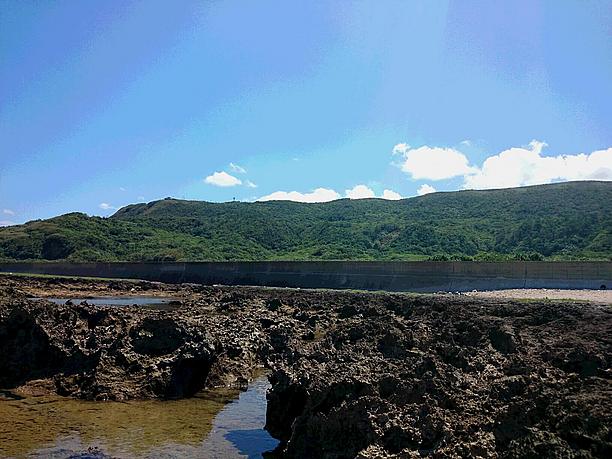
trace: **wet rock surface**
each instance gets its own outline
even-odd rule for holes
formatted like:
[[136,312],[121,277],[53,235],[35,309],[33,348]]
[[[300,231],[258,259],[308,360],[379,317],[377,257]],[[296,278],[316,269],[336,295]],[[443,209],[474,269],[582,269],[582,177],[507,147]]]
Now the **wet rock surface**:
[[[612,453],[612,310],[611,306],[572,302],[489,300],[465,297],[230,287],[175,286],[119,281],[75,281],[1,276],[0,281],[0,387],[23,392],[45,390],[90,400],[188,397],[202,388],[223,385],[243,387],[256,370],[265,365],[270,371],[266,429],[282,442],[275,454],[284,457],[610,457]],[[28,300],[28,296],[65,295],[133,294],[169,291],[182,302],[175,309],[163,312],[140,307],[116,308]]]

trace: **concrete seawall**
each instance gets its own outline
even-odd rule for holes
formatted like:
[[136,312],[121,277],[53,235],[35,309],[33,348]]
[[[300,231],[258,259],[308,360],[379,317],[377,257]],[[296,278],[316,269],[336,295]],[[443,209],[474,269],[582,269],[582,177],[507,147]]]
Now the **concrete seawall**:
[[312,288],[355,289],[424,292],[447,291],[491,290],[515,288],[543,288],[588,289],[612,288],[612,262],[334,262],[279,262],[198,262],[176,263],[0,263],[0,272],[63,275],[139,279],[172,283],[185,282],[206,284],[245,285]]

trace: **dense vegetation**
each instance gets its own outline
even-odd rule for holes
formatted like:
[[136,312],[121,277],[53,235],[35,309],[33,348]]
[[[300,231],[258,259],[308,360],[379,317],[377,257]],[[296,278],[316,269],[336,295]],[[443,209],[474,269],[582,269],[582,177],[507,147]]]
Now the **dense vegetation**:
[[127,206],[109,218],[90,217],[77,213],[0,229],[0,260],[13,260],[134,261],[179,260],[325,260],[512,259],[612,259],[612,182],[572,182],[512,189],[439,193],[397,201],[376,199],[356,200],[344,199],[327,203],[309,204],[282,201],[246,203],[241,202],[213,203],[170,199]]

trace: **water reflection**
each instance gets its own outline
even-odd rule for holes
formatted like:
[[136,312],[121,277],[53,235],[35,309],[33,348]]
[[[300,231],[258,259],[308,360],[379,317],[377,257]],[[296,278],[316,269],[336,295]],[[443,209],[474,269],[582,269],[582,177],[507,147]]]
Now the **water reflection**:
[[173,298],[146,296],[128,296],[124,297],[110,296],[107,297],[101,296],[100,297],[78,298],[31,298],[34,300],[45,300],[53,303],[62,305],[69,301],[75,304],[80,304],[86,301],[89,305],[104,306],[113,306],[117,307],[128,306],[141,306],[155,309],[166,310],[170,310],[176,308],[181,302]]
[[264,430],[266,409],[266,394],[269,384],[266,378],[260,378],[250,385],[249,390],[240,394],[239,399],[234,401],[225,407],[214,420],[212,430],[201,450],[205,457],[224,457],[223,453],[230,451],[234,452],[232,457],[260,458],[262,452],[273,450],[278,444],[277,440],[273,438]]
[[0,457],[63,458],[87,452],[88,448],[96,448],[101,455],[92,457],[150,458],[207,457],[261,457],[261,453],[274,448],[278,443],[263,430],[265,419],[267,380],[264,376],[253,382],[247,391],[239,395],[237,391],[217,390],[204,392],[193,398],[171,401],[88,402],[56,397],[28,397],[20,400],[0,396]]

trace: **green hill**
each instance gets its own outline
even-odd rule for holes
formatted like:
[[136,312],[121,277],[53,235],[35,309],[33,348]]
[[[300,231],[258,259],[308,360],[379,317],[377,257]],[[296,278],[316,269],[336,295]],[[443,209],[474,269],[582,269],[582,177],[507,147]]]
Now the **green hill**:
[[110,218],[91,217],[77,213],[0,229],[0,260],[66,259],[75,261],[204,260],[308,260],[331,259],[375,260],[462,259],[612,259],[612,182],[571,182],[511,189],[438,193],[396,201],[377,199],[352,200],[344,199],[326,203],[308,204],[283,201],[246,203],[240,202],[216,203],[167,199],[124,207]]

